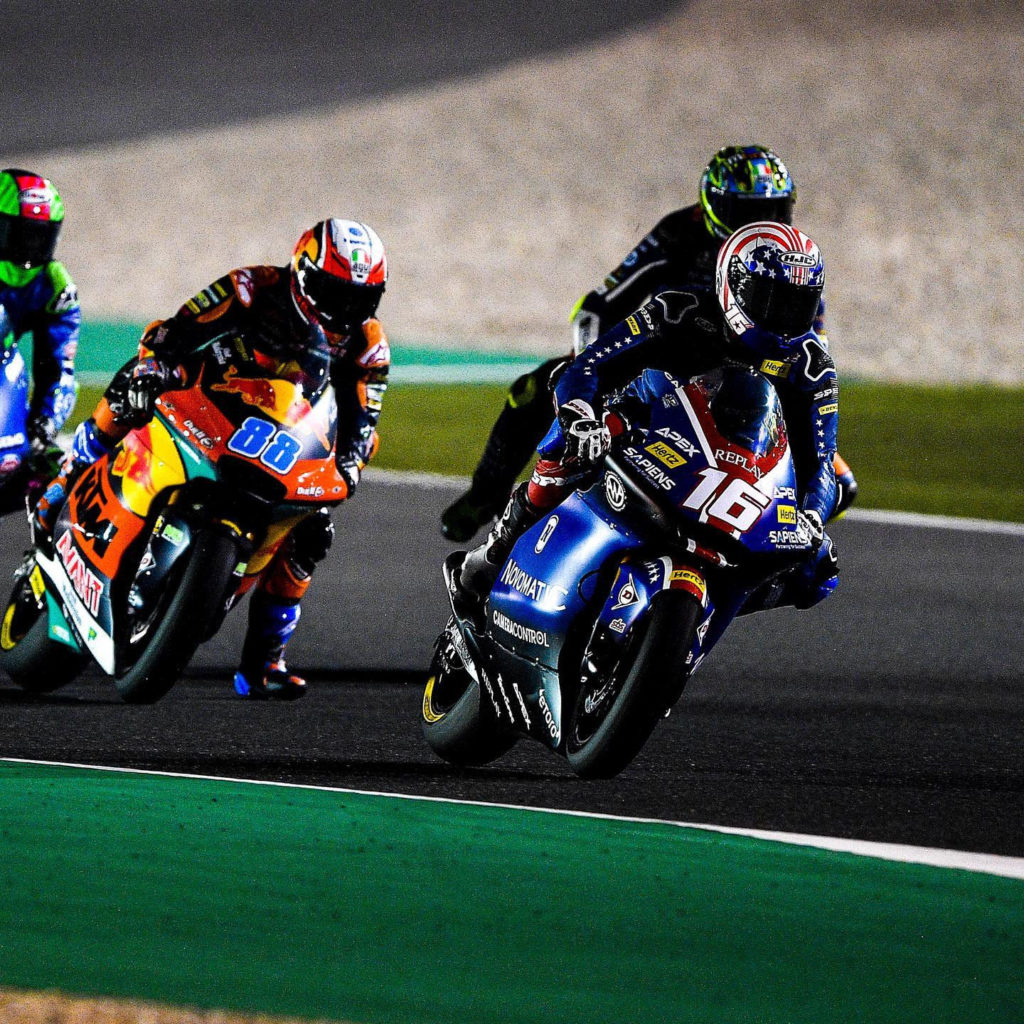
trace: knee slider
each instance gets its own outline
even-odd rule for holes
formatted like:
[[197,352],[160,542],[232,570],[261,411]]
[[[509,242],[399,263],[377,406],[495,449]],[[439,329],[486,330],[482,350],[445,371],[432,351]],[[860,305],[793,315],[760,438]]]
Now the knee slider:
[[290,539],[290,561],[307,576],[312,574],[314,567],[326,557],[333,543],[335,531],[333,523],[327,510],[323,509],[304,520],[293,530]]

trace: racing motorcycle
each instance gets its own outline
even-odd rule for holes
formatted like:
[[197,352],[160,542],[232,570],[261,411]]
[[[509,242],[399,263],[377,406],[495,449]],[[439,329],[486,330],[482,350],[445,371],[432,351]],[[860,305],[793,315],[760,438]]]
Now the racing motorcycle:
[[681,383],[662,371],[647,370],[622,393],[635,408],[625,419],[635,425],[616,438],[588,489],[576,491],[517,540],[483,606],[464,607],[452,582],[463,555],[451,554],[443,567],[454,612],[436,642],[422,702],[422,730],[429,745],[439,756],[457,765],[480,765],[499,757],[525,736],[564,756],[579,777],[612,777],[628,765],[681,695],[689,679],[757,588],[775,586],[813,547],[798,517],[795,470],[779,399],[769,379],[756,371],[730,367]]
[[48,481],[55,476],[63,453],[59,447],[52,445],[41,451],[34,451],[28,438],[27,425],[29,406],[29,379],[24,357],[15,344],[5,308],[0,304],[0,435],[0,517],[25,506],[26,496],[33,505]]
[[348,492],[333,460],[337,413],[327,354],[317,351],[267,369],[219,341],[207,349],[193,385],[161,395],[151,421],[129,433],[112,452],[88,468],[73,485],[50,537],[39,537],[18,571],[0,625],[0,668],[25,689],[45,693],[69,682],[92,660],[112,678],[123,700],[133,703],[155,702],[171,688],[200,643],[214,635],[230,607],[254,582],[294,526],[317,507],[341,502]]

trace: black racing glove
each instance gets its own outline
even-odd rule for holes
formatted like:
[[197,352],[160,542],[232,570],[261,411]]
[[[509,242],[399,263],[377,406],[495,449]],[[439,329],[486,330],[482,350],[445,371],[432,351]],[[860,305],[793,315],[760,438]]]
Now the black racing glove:
[[355,490],[360,480],[362,464],[355,454],[351,452],[338,453],[335,461],[337,470],[346,483],[348,492],[346,497],[351,497]]
[[141,358],[133,370],[127,391],[127,414],[130,423],[135,426],[145,423],[152,417],[157,399],[168,387],[172,375],[170,370],[155,358]]
[[35,414],[28,421],[26,427],[27,437],[33,452],[43,452],[54,445],[57,434],[57,426],[52,418],[39,414]]
[[565,443],[565,453],[562,461],[588,466],[596,464],[608,449],[610,442],[610,434],[608,428],[597,419],[591,406],[583,400],[575,399],[558,408],[558,420]]
[[813,510],[797,512],[797,529],[799,534],[807,540],[815,551],[820,547],[824,539],[824,527],[820,515]]

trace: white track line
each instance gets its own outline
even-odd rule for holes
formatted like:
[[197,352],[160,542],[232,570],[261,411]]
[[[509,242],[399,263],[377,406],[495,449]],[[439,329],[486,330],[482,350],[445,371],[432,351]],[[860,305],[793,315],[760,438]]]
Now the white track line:
[[[853,508],[845,514],[851,521],[870,522],[900,526],[955,530],[965,532],[990,533],[1024,537],[1024,523],[924,514],[891,510]],[[409,485],[428,490],[465,488],[469,482],[469,477],[414,471],[393,470],[370,467],[365,475],[377,485]]]
[[530,813],[548,814],[651,825],[663,825],[757,839],[897,862],[982,873],[1024,881],[1024,858],[811,835],[729,827],[717,825],[620,816],[599,813],[445,798],[263,780],[255,780],[95,765],[0,757],[0,763],[23,764],[62,768],[83,769],[130,774],[294,789],[468,806],[493,807]]

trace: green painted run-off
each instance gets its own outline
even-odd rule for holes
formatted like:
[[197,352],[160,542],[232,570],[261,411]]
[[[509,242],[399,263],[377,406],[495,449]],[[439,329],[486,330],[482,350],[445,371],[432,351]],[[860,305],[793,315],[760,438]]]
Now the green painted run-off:
[[0,984],[381,1024],[536,1022],[884,1022],[1008,1022],[1024,1020],[1024,883],[975,873],[903,864],[670,826],[334,792],[0,763]]

